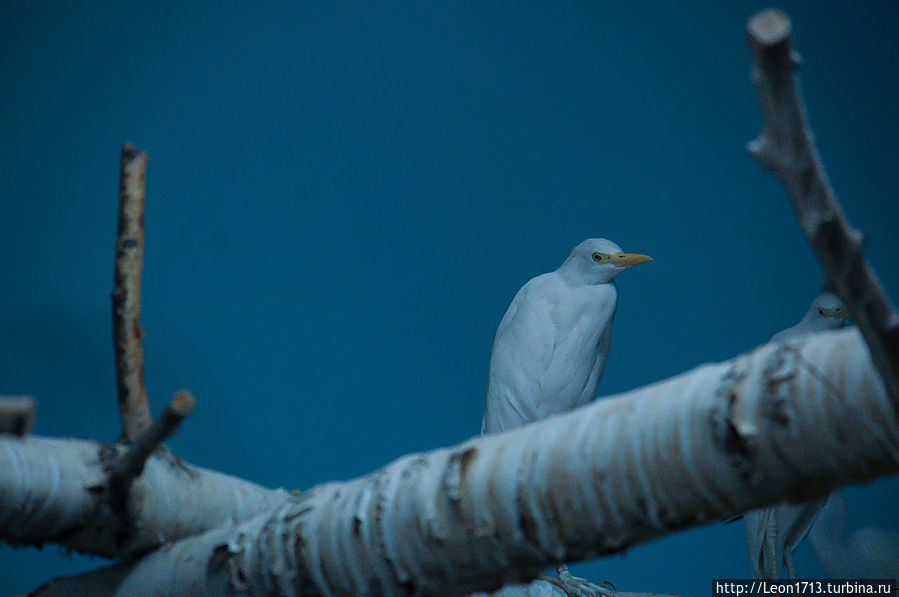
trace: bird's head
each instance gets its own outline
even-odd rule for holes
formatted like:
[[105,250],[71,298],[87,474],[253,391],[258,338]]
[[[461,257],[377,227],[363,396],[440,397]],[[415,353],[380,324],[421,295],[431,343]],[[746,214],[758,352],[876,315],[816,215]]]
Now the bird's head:
[[848,316],[847,310],[838,297],[830,292],[825,292],[815,298],[805,317],[807,319],[826,320],[833,328],[841,327],[844,321]]
[[648,255],[629,253],[623,253],[620,247],[615,243],[606,239],[596,238],[583,241],[573,249],[571,254],[558,270],[567,279],[575,283],[586,284],[601,284],[609,282],[621,272],[635,265],[653,260]]

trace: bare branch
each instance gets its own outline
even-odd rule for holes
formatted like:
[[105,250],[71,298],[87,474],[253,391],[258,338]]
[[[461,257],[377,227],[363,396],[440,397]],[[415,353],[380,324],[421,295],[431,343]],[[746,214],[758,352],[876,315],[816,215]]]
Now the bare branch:
[[33,398],[26,396],[16,397],[4,396],[0,396],[0,434],[10,434],[18,436],[24,436],[28,434],[33,424],[35,408],[35,402]]
[[13,545],[39,545],[55,543],[68,550],[114,558],[126,558],[219,526],[247,519],[288,499],[291,494],[283,489],[272,490],[232,476],[195,466],[173,457],[169,451],[157,451],[147,460],[143,473],[131,483],[127,506],[132,534],[123,536],[118,514],[110,510],[107,489],[108,466],[125,452],[124,447],[83,440],[46,438],[32,435],[21,439],[0,434],[0,535],[0,541]]
[[548,565],[620,552],[629,546],[732,514],[788,499],[803,500],[842,485],[899,472],[899,421],[857,329],[811,335],[787,344],[768,344],[728,362],[712,365],[509,432],[479,437],[450,448],[406,456],[376,472],[356,480],[319,486],[239,525],[219,528],[164,547],[140,559],[54,582],[35,595],[100,594],[137,596],[156,594],[163,586],[167,595],[193,595],[202,586],[204,594],[395,595],[445,595],[495,590],[506,583],[527,582]]
[[168,438],[175,433],[181,423],[193,410],[195,402],[189,391],[181,390],[172,399],[169,405],[157,419],[137,437],[124,454],[114,462],[110,469],[111,479],[112,484],[126,487],[131,481],[142,473],[147,458]]
[[145,189],[148,154],[127,143],[123,146],[121,156],[120,199],[114,282],[114,289],[111,296],[113,305],[113,326],[118,394],[118,400],[124,440],[133,440],[152,420],[148,403],[143,368],[144,360],[141,342],[143,333],[140,323],[141,278],[143,265]]
[[893,400],[894,407],[899,411],[899,315],[863,254],[864,235],[849,225],[829,182],[808,123],[799,85],[794,72],[800,61],[791,44],[791,21],[785,14],[777,10],[769,9],[756,14],[748,20],[747,31],[755,62],[753,72],[765,125],[758,138],[749,144],[748,150],[783,183],[804,233],[825,270],[830,282],[848,307],[853,319],[860,329],[872,355],[872,359]]
[[[161,416],[151,423],[119,456],[109,466],[107,504],[113,516],[109,528],[115,536],[114,543],[120,545],[127,543],[137,531],[135,517],[131,509],[134,503],[131,499],[130,489],[133,481],[141,475],[148,458],[177,430],[183,420],[194,408],[194,400],[189,392],[182,390],[175,395]],[[182,462],[165,449],[165,455],[177,466]]]

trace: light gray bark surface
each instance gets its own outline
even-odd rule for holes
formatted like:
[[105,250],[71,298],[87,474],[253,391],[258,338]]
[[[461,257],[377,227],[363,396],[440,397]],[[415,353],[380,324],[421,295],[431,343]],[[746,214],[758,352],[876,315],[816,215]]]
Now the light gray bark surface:
[[36,595],[77,594],[101,581],[105,593],[121,595],[165,594],[188,595],[203,585],[205,594],[360,595],[447,595],[494,590],[507,583],[530,581],[546,565],[612,553],[659,536],[781,500],[805,500],[838,486],[899,472],[899,420],[856,329],[813,335],[793,343],[765,346],[725,363],[703,366],[680,376],[506,433],[473,439],[454,447],[403,457],[385,468],[355,481],[322,485],[240,525],[223,528],[164,547],[137,562],[59,581]]

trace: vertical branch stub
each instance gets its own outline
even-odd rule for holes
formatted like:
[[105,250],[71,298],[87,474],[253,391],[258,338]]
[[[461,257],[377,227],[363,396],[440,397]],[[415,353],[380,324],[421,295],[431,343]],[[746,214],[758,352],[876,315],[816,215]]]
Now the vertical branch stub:
[[122,148],[119,201],[119,210],[114,279],[114,289],[112,293],[113,325],[118,401],[124,440],[130,441],[137,437],[152,421],[148,402],[143,370],[144,360],[141,341],[143,336],[140,319],[141,282],[145,234],[144,229],[145,187],[148,157],[146,153],[127,142]]
[[34,422],[35,408],[35,400],[29,396],[0,396],[0,434],[9,434],[20,437],[24,437],[28,434]]
[[789,41],[792,26],[789,17],[781,11],[776,9],[765,9],[751,16],[747,24],[747,30],[751,42],[757,41],[760,47],[776,47],[780,44],[788,44],[780,50],[790,52]]

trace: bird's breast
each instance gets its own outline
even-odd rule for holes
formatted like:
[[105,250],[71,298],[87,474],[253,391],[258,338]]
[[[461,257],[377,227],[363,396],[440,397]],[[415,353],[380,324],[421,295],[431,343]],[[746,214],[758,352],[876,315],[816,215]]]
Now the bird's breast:
[[586,346],[599,340],[603,333],[611,326],[617,305],[617,293],[611,284],[606,284],[598,287],[589,287],[581,292],[573,293],[569,300],[555,306],[554,320],[557,322],[559,339],[569,339],[573,345],[582,345]]
[[545,378],[554,382],[548,384],[554,397],[552,409],[561,412],[584,405],[593,399],[603,371],[609,348],[610,332],[617,302],[617,294],[613,287],[584,293],[569,302],[566,309],[559,309],[556,342],[553,355]]
[[484,431],[490,432],[508,429],[582,406],[593,399],[603,370],[609,346],[610,331],[617,303],[617,292],[613,284],[572,287],[549,275],[534,279],[519,292],[500,324],[494,344],[488,386],[487,410],[484,421]]

